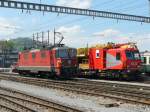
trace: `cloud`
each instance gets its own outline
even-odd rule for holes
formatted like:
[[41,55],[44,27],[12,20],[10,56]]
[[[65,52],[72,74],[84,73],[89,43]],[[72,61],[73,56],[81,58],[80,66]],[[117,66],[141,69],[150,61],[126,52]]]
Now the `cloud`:
[[106,30],[99,32],[94,33],[93,36],[100,37],[109,37],[114,36],[120,34],[120,31],[113,29],[106,29]]
[[[55,42],[58,43],[63,35],[64,39],[62,42],[62,43],[67,45],[68,46],[72,46],[70,47],[76,46],[76,42],[74,42],[79,40],[75,38],[79,37],[80,39],[81,35],[80,36],[81,32],[81,27],[79,25],[76,25],[72,26],[61,26],[55,29],[56,32],[60,32],[61,33],[56,33],[55,38],[56,36],[55,40],[56,38]],[[49,33],[50,38],[49,42],[52,44],[54,43],[54,31],[51,30]],[[44,41],[47,41],[48,39],[48,32],[44,32]],[[39,33],[38,38],[39,36],[38,40],[42,42],[42,33]],[[36,37],[38,35],[35,35],[35,39]]]
[[[93,36],[99,38],[99,40],[100,40],[105,43],[110,42],[116,42],[114,43],[123,42],[121,43],[125,42],[129,42],[130,40],[130,35],[128,34],[126,34],[118,30],[114,29],[105,29],[105,30],[98,32],[94,33]],[[131,34],[133,34],[132,32]]]
[[[115,29],[106,29],[102,31],[93,33],[91,36],[87,31],[87,34],[85,30],[84,32],[82,28],[80,25],[75,25],[73,26],[61,26],[56,29],[57,32],[61,32],[64,37],[64,40],[61,42],[68,46],[77,48],[82,47],[86,47],[88,43],[89,47],[90,46],[97,44],[105,44],[109,42],[120,43],[124,43],[133,42],[137,43],[138,47],[141,50],[139,51],[150,50],[150,45],[149,47],[150,39],[150,33],[139,33],[128,32],[130,33],[123,32],[119,30]],[[50,38],[51,40],[49,41],[53,42],[53,32],[51,32],[50,35],[51,36]],[[57,43],[60,39],[60,36],[57,35],[56,37],[56,41]],[[46,35],[47,37],[47,34]]]
[[150,52],[150,44],[149,46],[150,42],[150,33],[141,33],[143,34],[139,33],[141,34],[136,34],[132,35],[131,41],[136,42],[140,50],[144,51],[145,50],[149,50]]
[[79,25],[75,25],[71,27],[67,27],[63,26],[59,27],[57,31],[60,32],[65,33],[69,33],[67,34],[72,33],[70,34],[74,33],[77,33],[81,31],[81,27]]
[[130,42],[130,36],[128,35],[126,35],[122,32],[118,30],[114,29],[106,29],[102,31],[93,33],[93,35],[89,36],[91,35],[83,35],[81,34],[85,32],[83,31],[82,30],[81,26],[77,25],[73,25],[75,26],[68,27],[62,26],[57,29],[57,31],[62,33],[63,34],[65,38],[63,42],[67,45],[69,46],[78,47],[85,47],[88,43],[89,45],[89,46],[101,43],[105,44],[109,42],[120,43]]
[[65,6],[77,8],[80,8],[87,9],[91,7],[92,0],[57,0],[56,5]]
[[62,26],[57,29],[56,30],[56,31],[61,32],[64,37],[63,43],[64,43],[68,46],[74,47],[79,45],[80,41],[82,38],[81,34],[82,32],[81,26],[77,25],[73,25],[75,26],[68,26],[68,27],[66,26]]
[[93,43],[95,43],[99,41],[101,43],[105,43],[105,44],[109,42],[120,43],[129,42],[130,40],[129,35],[127,35],[120,31],[115,29],[106,29],[104,30],[99,32],[93,33],[93,37],[91,37],[95,39],[98,41],[93,41]]
[[5,18],[0,17],[0,39],[5,38],[5,37],[13,34],[19,29],[21,28],[19,27],[14,24],[14,23],[9,20]]
[[73,25],[75,26],[68,27],[62,26],[57,29],[57,31],[62,32],[65,38],[62,42],[69,46],[78,48],[81,47],[86,47],[87,43],[90,46],[97,44],[105,44],[109,42],[120,43],[124,43],[133,42],[137,43],[138,47],[141,50],[139,51],[150,50],[150,45],[149,47],[150,39],[150,33],[141,33],[127,32],[123,32],[117,29],[106,29],[102,31],[93,33],[92,35],[85,35],[83,31],[82,32],[82,27],[78,25]]
[[112,29],[106,29],[106,30],[94,33],[92,39],[93,37],[93,41],[89,42],[93,44],[102,43],[112,42],[117,43],[122,43],[133,42],[137,43],[138,46],[140,50],[147,50],[149,49],[150,51],[150,45],[149,47],[150,39],[150,33],[135,33],[131,32],[127,33],[119,31],[120,30]]

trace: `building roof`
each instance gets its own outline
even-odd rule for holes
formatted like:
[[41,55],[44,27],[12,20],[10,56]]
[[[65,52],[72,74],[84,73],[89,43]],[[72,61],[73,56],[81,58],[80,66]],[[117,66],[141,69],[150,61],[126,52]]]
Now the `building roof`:
[[150,51],[145,51],[140,53],[142,54],[140,55],[145,56],[150,56]]

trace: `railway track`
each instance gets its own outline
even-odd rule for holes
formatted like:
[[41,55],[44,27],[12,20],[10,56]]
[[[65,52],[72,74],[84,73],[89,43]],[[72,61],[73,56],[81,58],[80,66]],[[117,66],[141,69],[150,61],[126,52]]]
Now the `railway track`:
[[97,81],[83,80],[77,80],[76,82],[80,81],[78,82],[85,84],[86,83],[87,84],[91,83],[89,84],[97,85],[110,86],[120,88],[124,88],[128,89],[137,90],[150,91],[150,87],[146,86],[143,86],[141,82],[141,86],[140,84],[139,86],[140,82],[137,86],[134,81],[134,83],[130,83],[124,82],[123,83],[111,82],[107,81],[109,82],[103,81]]
[[136,103],[146,105],[150,105],[150,90],[149,88],[144,86],[131,85],[125,84],[127,85],[122,84],[102,82],[81,81],[61,81],[51,80],[32,78],[19,77],[8,75],[1,75],[0,77],[1,79],[10,80],[18,82],[26,83],[39,86],[56,89],[60,89],[65,91],[74,92],[81,94],[84,94],[94,96],[101,96],[113,99],[115,99],[123,101],[132,103]]
[[0,87],[0,111],[5,112],[5,111],[8,112],[83,112],[83,111],[76,109],[75,109],[71,107],[62,105],[63,104],[57,104],[59,103],[48,101],[49,100],[39,98],[31,95],[10,89],[2,87]]

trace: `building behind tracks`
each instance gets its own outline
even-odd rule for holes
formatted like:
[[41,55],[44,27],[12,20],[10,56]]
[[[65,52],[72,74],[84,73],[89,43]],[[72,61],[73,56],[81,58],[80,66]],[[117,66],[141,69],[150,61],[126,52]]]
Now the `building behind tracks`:
[[143,62],[142,65],[142,72],[147,73],[149,73],[150,75],[150,51],[144,51],[146,52],[141,52],[142,62]]
[[12,42],[4,41],[0,41],[0,68],[8,68],[13,64],[17,62],[18,58],[18,50],[17,50],[13,47],[13,43]]

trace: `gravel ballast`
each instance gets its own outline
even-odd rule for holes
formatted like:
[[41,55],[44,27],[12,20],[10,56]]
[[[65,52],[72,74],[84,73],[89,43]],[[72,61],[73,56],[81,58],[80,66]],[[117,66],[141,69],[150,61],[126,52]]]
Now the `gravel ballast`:
[[[19,90],[26,93],[40,97],[44,99],[46,99],[57,102],[61,103],[65,105],[73,106],[74,107],[82,110],[86,112],[150,112],[150,106],[135,105],[131,104],[124,103],[118,102],[114,100],[109,99],[105,99],[101,97],[96,97],[92,96],[82,95],[77,94],[63,91],[59,90],[51,89],[25,84],[20,83],[16,82],[1,80],[0,82],[0,86],[10,88],[15,90]],[[111,104],[115,104],[111,107],[110,107],[106,105],[110,105],[111,106]]]

